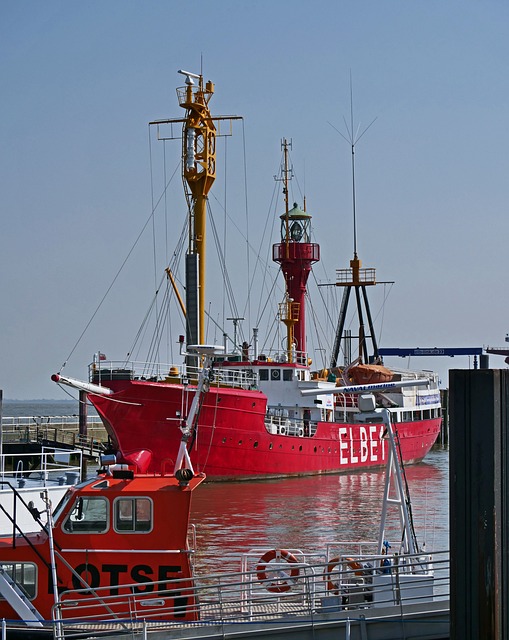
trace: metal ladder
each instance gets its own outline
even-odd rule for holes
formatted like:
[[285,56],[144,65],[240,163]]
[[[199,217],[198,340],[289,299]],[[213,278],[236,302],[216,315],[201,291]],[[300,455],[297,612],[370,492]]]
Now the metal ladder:
[[26,595],[20,588],[13,578],[9,575],[4,565],[0,565],[0,594],[9,604],[24,622],[27,626],[34,627],[42,627],[43,618],[39,612],[32,604]]

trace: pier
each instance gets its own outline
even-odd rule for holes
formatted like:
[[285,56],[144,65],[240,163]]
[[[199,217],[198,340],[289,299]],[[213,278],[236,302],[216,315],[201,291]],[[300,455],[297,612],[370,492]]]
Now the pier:
[[19,452],[21,447],[24,452],[31,453],[41,452],[42,447],[51,447],[72,450],[80,450],[86,458],[96,458],[103,452],[108,442],[108,436],[99,416],[89,416],[87,420],[86,434],[80,430],[80,421],[78,416],[15,417],[3,417],[1,421],[2,446],[4,454]]

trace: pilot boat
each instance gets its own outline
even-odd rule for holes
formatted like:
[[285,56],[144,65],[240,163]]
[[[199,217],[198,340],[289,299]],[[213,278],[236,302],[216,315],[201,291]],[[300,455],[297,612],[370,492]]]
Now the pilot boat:
[[[445,630],[448,626],[447,579],[443,569],[435,571],[434,562],[446,562],[446,555],[426,553],[418,544],[409,514],[409,502],[388,409],[377,409],[374,396],[363,385],[352,390],[359,395],[359,420],[367,425],[372,419],[384,423],[389,444],[381,522],[377,542],[330,542],[324,549],[308,551],[293,548],[290,539],[286,548],[248,550],[241,555],[240,570],[226,572],[220,557],[214,574],[199,574],[193,570],[194,536],[190,521],[191,498],[206,476],[194,470],[187,447],[194,428],[185,430],[173,466],[155,474],[142,473],[133,458],[125,459],[121,453],[104,455],[97,475],[69,489],[59,505],[52,511],[48,502],[39,532],[0,536],[0,613],[7,631],[32,638],[46,635],[57,640],[74,635],[113,633],[119,638],[137,637],[200,638],[219,631],[243,639],[259,631],[274,639],[287,625],[295,635],[323,628],[333,629],[337,638],[350,638],[353,626],[378,628],[379,638],[424,637],[424,630]],[[402,532],[392,544],[386,539],[385,524],[389,508],[398,509]]]

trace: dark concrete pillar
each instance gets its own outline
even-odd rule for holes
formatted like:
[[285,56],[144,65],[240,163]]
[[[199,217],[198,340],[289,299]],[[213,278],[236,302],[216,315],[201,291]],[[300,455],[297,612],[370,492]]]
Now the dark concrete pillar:
[[450,436],[450,536],[451,558],[451,640],[506,640],[509,636],[508,614],[509,590],[509,449],[509,370],[480,370],[450,370],[449,390]]

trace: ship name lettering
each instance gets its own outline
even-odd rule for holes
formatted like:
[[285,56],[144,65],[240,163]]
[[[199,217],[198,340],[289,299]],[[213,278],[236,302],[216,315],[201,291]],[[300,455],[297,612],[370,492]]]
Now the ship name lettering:
[[340,464],[347,464],[348,462],[348,458],[344,456],[344,450],[348,448],[348,443],[344,441],[342,435],[346,435],[347,431],[346,427],[341,427],[339,430],[340,452]]
[[341,465],[362,463],[371,462],[378,462],[380,458],[385,461],[385,451],[382,440],[384,432],[384,425],[379,429],[379,425],[369,425],[369,427],[360,424],[358,431],[359,451],[355,451],[355,444],[354,428],[340,427],[338,431],[340,462]]
[[355,454],[353,437],[352,428],[350,428],[350,459],[352,463],[358,463],[359,459],[358,458]]
[[181,566],[162,565],[154,568],[149,565],[143,564],[134,565],[129,569],[128,565],[124,564],[103,564],[100,570],[94,565],[90,563],[85,563],[78,565],[75,569],[75,574],[72,575],[72,583],[74,589],[83,589],[84,585],[77,576],[81,576],[84,582],[93,589],[108,585],[110,586],[110,595],[119,595],[120,578],[122,574],[128,574],[131,581],[142,586],[133,588],[136,593],[151,593],[156,587],[151,584],[144,584],[156,581],[163,584],[157,585],[158,591],[166,590],[167,586],[164,581],[176,578],[175,574],[181,571]]

